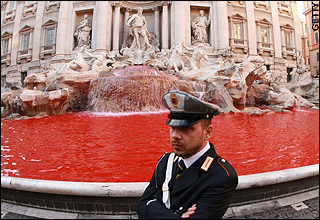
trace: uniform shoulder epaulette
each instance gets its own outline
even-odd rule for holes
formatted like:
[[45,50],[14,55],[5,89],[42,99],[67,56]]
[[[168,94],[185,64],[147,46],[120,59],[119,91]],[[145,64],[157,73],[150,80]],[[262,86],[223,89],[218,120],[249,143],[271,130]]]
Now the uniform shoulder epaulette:
[[220,157],[219,159],[218,157],[218,163],[225,171],[228,176],[230,176],[230,174],[228,170],[224,164],[226,163],[226,160]]

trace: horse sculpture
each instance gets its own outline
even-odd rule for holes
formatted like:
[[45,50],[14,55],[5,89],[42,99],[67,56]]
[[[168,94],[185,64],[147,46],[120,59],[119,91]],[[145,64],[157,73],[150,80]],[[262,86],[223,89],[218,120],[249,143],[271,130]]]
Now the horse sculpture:
[[182,50],[183,48],[183,43],[179,42],[173,45],[171,51],[171,55],[167,62],[167,70],[171,73],[179,72],[184,70],[185,66],[185,64],[188,60],[188,59],[187,55],[183,54]]

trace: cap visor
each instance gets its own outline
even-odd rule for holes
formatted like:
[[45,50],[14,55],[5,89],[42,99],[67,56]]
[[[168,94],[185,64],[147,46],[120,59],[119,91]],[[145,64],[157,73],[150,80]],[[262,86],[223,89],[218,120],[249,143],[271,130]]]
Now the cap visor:
[[201,120],[202,119],[198,120],[193,120],[177,119],[168,119],[166,122],[166,124],[172,127],[188,126],[195,124]]

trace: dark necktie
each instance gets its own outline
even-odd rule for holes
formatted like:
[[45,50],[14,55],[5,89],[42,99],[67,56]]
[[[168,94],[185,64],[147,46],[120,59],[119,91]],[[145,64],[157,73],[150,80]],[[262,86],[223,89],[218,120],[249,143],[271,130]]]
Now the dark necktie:
[[178,162],[180,163],[178,165],[176,179],[180,178],[179,177],[186,168],[186,167],[182,159]]

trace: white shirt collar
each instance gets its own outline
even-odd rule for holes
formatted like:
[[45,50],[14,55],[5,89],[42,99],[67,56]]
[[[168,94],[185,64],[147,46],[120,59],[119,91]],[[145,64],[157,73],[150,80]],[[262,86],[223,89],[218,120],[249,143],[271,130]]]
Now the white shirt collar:
[[203,149],[192,156],[186,159],[181,158],[179,158],[179,160],[182,159],[184,162],[186,166],[186,168],[190,167],[193,163],[199,159],[206,151],[210,149],[210,145],[208,141],[206,145]]

